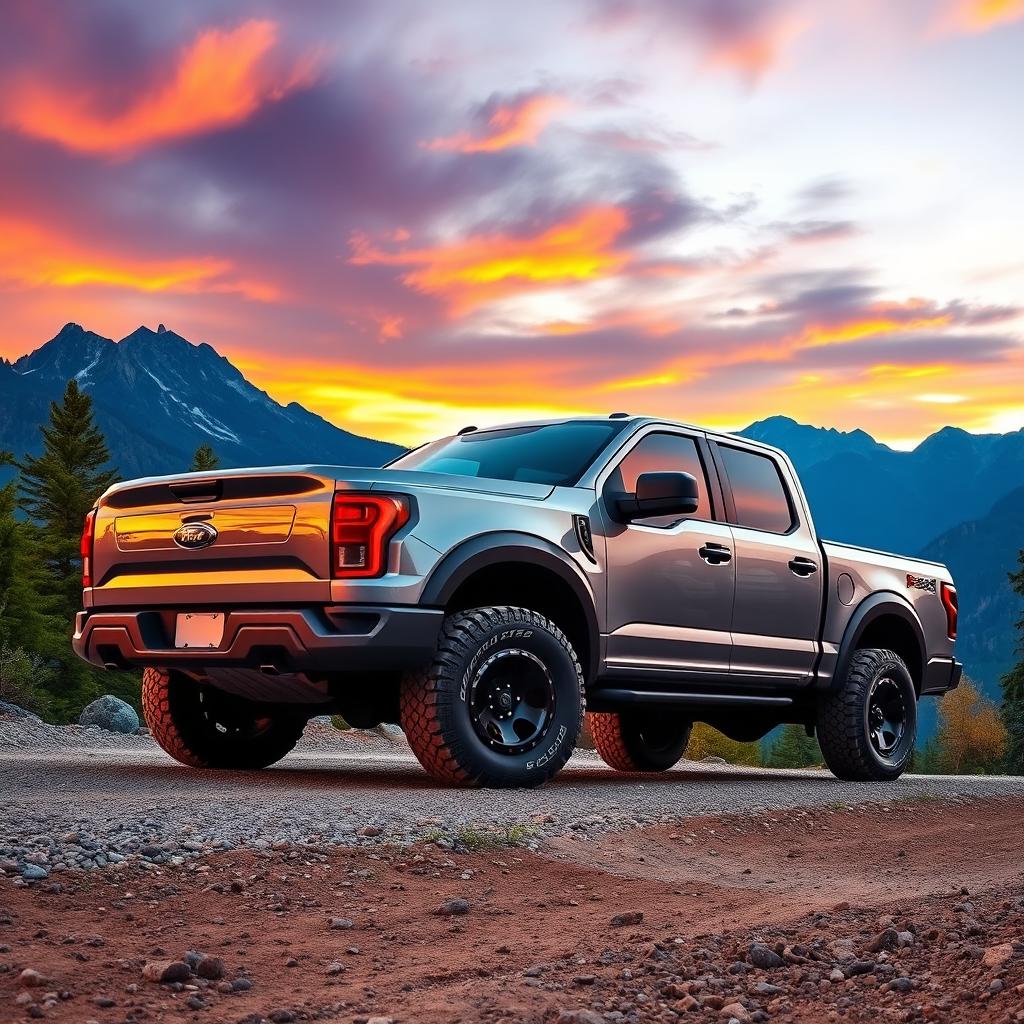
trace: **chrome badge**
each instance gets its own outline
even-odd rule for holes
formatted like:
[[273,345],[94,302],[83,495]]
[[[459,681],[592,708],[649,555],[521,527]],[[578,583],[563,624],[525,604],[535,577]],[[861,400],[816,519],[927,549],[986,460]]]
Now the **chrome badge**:
[[182,548],[190,550],[198,550],[208,547],[214,543],[218,536],[218,531],[213,525],[205,522],[184,523],[175,531],[172,538],[175,544]]

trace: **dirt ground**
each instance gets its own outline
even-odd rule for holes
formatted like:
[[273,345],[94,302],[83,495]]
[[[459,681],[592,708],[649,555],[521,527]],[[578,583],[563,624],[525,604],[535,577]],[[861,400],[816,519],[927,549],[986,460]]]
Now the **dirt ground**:
[[[228,852],[172,868],[148,866],[70,875],[31,886],[0,881],[0,1021],[207,1022],[392,1019],[396,1022],[553,1022],[575,1024],[653,1021],[1024,1021],[1024,799],[950,803],[926,801],[692,819],[663,827],[609,834],[595,841],[558,839],[538,853],[503,846],[456,854],[432,845],[366,850]],[[190,953],[192,970],[179,966],[181,980],[164,984],[146,978]]]

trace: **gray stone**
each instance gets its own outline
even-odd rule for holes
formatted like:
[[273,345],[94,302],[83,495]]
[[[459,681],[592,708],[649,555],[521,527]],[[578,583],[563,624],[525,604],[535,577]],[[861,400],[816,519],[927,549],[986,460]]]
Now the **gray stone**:
[[116,697],[108,694],[100,697],[85,707],[80,716],[79,724],[85,727],[95,726],[107,731],[126,735],[135,734],[140,727],[139,716],[130,705]]
[[612,927],[623,927],[639,925],[644,920],[644,912],[634,911],[617,914],[610,919],[609,924]]
[[12,717],[30,719],[37,721],[41,721],[39,716],[21,707],[4,701],[0,701],[0,715],[6,715]]
[[46,879],[49,875],[49,870],[37,864],[25,864],[22,870],[22,877],[27,880],[41,880]]
[[439,906],[434,913],[441,916],[461,916],[469,913],[470,909],[470,905],[468,901],[464,899],[459,898],[446,901]]
[[748,952],[748,958],[755,967],[766,970],[779,968],[785,966],[785,960],[774,951],[762,943],[753,943]]

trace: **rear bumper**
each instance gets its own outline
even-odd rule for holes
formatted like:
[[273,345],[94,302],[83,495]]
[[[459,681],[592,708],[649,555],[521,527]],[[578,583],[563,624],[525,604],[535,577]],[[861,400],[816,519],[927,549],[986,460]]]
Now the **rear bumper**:
[[922,695],[940,695],[957,687],[961,680],[963,669],[962,663],[952,658],[932,658],[927,664],[925,668],[921,691]]
[[405,606],[339,605],[288,609],[250,608],[225,612],[224,637],[218,649],[184,650],[174,648],[175,616],[180,609],[82,611],[78,614],[72,644],[77,655],[99,667],[172,666],[184,669],[207,667],[271,667],[280,672],[318,672],[399,669],[413,667],[431,660],[444,614],[441,610]]

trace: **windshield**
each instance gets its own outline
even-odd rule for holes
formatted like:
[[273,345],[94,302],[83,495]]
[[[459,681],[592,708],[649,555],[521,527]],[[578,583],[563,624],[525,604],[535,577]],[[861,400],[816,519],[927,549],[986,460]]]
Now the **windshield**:
[[427,471],[436,473],[563,486],[571,486],[577,482],[599,452],[622,428],[624,421],[574,421],[547,425],[515,427],[476,431],[436,441],[400,457],[390,464],[391,468]]

